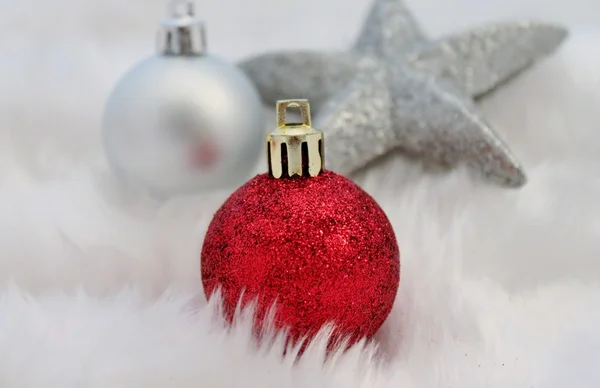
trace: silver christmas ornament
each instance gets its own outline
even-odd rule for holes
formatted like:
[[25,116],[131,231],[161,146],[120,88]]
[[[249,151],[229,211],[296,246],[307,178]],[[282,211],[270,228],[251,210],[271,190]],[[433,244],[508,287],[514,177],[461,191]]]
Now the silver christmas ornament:
[[129,71],[117,85],[108,100],[103,121],[103,140],[107,158],[117,175],[125,181],[162,196],[194,191],[234,186],[244,181],[252,171],[262,150],[265,125],[262,105],[259,94],[247,76],[235,66],[206,53],[206,45],[203,24],[195,18],[192,2],[174,2],[172,16],[163,23],[158,35],[158,54],[142,62]]
[[291,52],[265,54],[248,60],[240,65],[258,87],[264,101],[272,105],[276,100],[301,96],[309,99],[317,111],[316,124],[338,139],[329,151],[326,159],[327,167],[343,174],[349,174],[379,157],[396,150],[417,156],[425,160],[451,166],[463,160],[482,171],[485,175],[510,186],[522,186],[526,181],[525,173],[506,145],[478,113],[473,101],[482,98],[559,46],[568,34],[563,27],[533,22],[494,24],[434,41],[427,39],[401,0],[376,0],[355,47],[348,53]]

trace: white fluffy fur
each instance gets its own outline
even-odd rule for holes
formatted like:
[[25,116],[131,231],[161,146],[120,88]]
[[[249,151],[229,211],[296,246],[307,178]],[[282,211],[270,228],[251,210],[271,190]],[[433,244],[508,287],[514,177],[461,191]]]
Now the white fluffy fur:
[[[395,309],[375,342],[378,349],[357,347],[323,365],[323,339],[317,341],[297,366],[290,357],[281,360],[281,341],[257,350],[246,319],[230,330],[218,318],[217,308],[204,302],[199,277],[199,248],[212,213],[229,193],[222,192],[177,199],[162,204],[123,189],[110,177],[98,141],[98,121],[106,94],[120,73],[152,49],[152,32],[163,11],[163,3],[61,0],[44,2],[0,2],[1,59],[0,64],[0,310],[0,387],[381,387],[521,387],[598,387],[600,354],[600,142],[600,30],[579,28],[600,22],[600,6],[592,1],[532,0],[523,1],[437,0],[409,1],[431,32],[438,34],[483,21],[517,16],[553,18],[574,27],[572,37],[559,53],[514,81],[481,104],[490,122],[497,126],[526,166],[531,182],[521,190],[506,190],[480,182],[461,168],[449,174],[423,172],[419,166],[396,155],[355,177],[384,207],[395,227],[402,251],[402,281]],[[345,0],[289,2],[200,1],[210,27],[212,50],[232,59],[257,51],[285,47],[339,48],[350,43],[369,1],[356,0],[353,7]],[[301,11],[313,18],[314,28],[294,41],[280,31],[286,27],[296,31],[304,27]]]

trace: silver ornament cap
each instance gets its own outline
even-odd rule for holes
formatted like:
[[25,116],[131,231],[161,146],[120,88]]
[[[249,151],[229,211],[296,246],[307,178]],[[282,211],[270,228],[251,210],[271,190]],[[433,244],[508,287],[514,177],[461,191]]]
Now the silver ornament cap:
[[[278,179],[283,177],[306,176],[316,177],[324,170],[324,137],[323,132],[312,128],[309,100],[301,99],[299,100],[283,100],[277,101],[277,128],[267,136],[267,158],[269,175]],[[287,123],[286,116],[289,108],[299,108],[301,116],[301,123]]]
[[190,1],[175,0],[170,5],[170,17],[164,20],[158,33],[157,42],[157,49],[159,54],[169,56],[199,56],[205,54],[206,50],[206,37],[204,23],[195,17],[195,10],[194,3]]

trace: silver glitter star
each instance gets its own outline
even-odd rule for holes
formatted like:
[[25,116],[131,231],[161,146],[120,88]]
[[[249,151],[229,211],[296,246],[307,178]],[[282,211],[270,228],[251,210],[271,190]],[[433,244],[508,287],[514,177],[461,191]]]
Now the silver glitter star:
[[426,38],[401,0],[376,0],[355,47],[347,53],[287,52],[262,55],[243,62],[241,66],[258,87],[265,103],[273,105],[279,99],[308,98],[317,114],[315,126],[324,129],[329,139],[326,155],[327,168],[343,174],[349,174],[381,156],[397,150],[448,166],[464,161],[478,168],[487,176],[510,186],[521,186],[527,181],[524,172],[508,148],[476,111],[474,101],[482,98],[541,58],[551,53],[568,35],[563,27],[539,23],[505,23],[487,26],[433,41]]

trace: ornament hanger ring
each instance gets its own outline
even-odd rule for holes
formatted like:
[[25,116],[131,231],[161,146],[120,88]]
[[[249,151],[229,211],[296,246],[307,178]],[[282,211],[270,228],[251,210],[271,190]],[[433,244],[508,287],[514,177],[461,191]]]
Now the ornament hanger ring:
[[[311,117],[310,106],[308,100],[304,99],[298,100],[281,100],[277,102],[277,125],[279,129],[288,128],[296,128],[300,127],[305,128],[311,128]],[[301,116],[302,122],[300,123],[286,123],[287,112],[289,108],[299,108]]]
[[195,5],[193,0],[172,0],[170,3],[169,8],[172,16],[176,17],[187,16],[195,16]]

